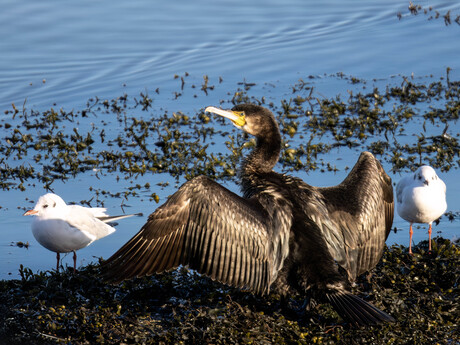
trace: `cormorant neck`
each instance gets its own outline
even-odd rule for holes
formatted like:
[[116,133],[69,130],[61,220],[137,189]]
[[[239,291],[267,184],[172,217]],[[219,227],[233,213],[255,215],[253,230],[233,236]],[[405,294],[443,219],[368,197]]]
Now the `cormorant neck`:
[[246,158],[243,163],[241,173],[243,179],[246,176],[255,174],[256,173],[264,173],[272,171],[272,170],[278,161],[281,148],[281,137],[277,126],[270,133],[265,135],[262,137],[257,137],[257,143],[255,148]]

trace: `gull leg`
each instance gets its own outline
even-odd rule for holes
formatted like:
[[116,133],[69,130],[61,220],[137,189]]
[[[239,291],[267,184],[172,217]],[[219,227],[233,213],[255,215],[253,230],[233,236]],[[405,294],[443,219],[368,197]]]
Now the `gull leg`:
[[428,232],[429,236],[429,252],[431,252],[431,243],[432,227],[432,223],[429,223],[429,228]]
[[412,248],[411,250],[412,242],[412,238],[413,234],[412,223],[410,223],[410,232],[409,230],[410,237],[409,252],[409,254],[412,254]]
[[60,254],[58,251],[56,254],[57,263],[56,268],[56,272],[59,272],[59,266],[60,258]]
[[76,273],[76,264],[77,256],[75,251],[73,251],[74,255],[73,254],[74,268],[74,273]]

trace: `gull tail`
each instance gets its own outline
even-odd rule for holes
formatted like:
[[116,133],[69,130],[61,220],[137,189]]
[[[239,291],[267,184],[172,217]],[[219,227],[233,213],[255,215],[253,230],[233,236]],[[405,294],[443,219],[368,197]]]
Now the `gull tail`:
[[134,216],[143,216],[143,213],[138,213],[134,214],[129,214],[125,215],[111,216],[97,217],[97,218],[105,223],[110,223],[126,218]]
[[370,325],[374,325],[385,322],[391,322],[395,321],[393,317],[382,311],[371,304],[356,296],[346,291],[335,291],[331,292],[328,292],[326,296],[328,300],[340,316],[344,319],[356,325],[363,326]]

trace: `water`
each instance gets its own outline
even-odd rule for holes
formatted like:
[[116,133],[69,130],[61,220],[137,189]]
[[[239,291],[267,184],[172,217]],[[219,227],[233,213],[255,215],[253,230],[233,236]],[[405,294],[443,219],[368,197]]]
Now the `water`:
[[[419,2],[424,7],[431,6],[441,14],[451,11],[453,25],[445,26],[443,18],[429,20],[430,14],[409,15],[408,3],[395,0],[349,3],[333,0],[320,2],[293,0],[283,1],[196,1],[192,3],[182,0],[167,4],[141,0],[127,2],[119,1],[95,1],[64,2],[47,0],[18,2],[4,0],[0,17],[0,107],[2,120],[11,120],[11,114],[3,114],[13,103],[19,108],[45,110],[52,107],[81,110],[91,97],[112,99],[125,93],[131,96],[146,92],[154,98],[154,107],[176,111],[180,110],[192,116],[207,105],[217,105],[236,91],[239,82],[244,80],[257,84],[253,92],[267,97],[276,103],[290,94],[292,85],[299,79],[315,76],[314,85],[318,96],[346,95],[349,86],[338,78],[329,77],[339,72],[382,85],[390,83],[400,84],[403,76],[439,80],[450,67],[450,80],[460,80],[459,27],[453,20],[460,12],[458,1]],[[19,263],[37,270],[52,269],[55,264],[54,254],[39,246],[30,232],[30,218],[20,216],[45,192],[41,184],[29,184],[25,193],[16,190],[2,191],[0,202],[0,227],[2,234],[0,245],[0,278],[16,277]],[[116,176],[109,175],[100,180],[95,172],[78,175],[74,180],[53,184],[54,190],[68,201],[78,202],[92,198],[90,187],[109,187],[115,191],[124,191],[131,182],[116,182]],[[121,220],[116,233],[78,252],[79,264],[84,264],[99,256],[107,257],[145,223],[145,217]],[[448,210],[458,212],[458,169],[441,175],[448,185]],[[300,175],[314,185],[336,184],[345,176],[343,170],[336,174],[313,173]],[[144,191],[139,198],[132,198],[127,202],[133,211],[148,214],[158,206],[147,199],[152,191]],[[165,188],[154,187],[162,203],[178,187],[174,182]],[[357,158],[357,152],[349,151],[336,161],[338,166],[351,165]],[[443,222],[442,229],[444,237],[455,236],[458,232],[458,223]],[[105,203],[111,214],[121,213],[122,199],[109,199]],[[390,235],[388,242],[407,244],[408,235],[406,231]],[[215,89],[208,97],[200,89],[205,74]],[[415,232],[414,242],[426,239],[426,226]],[[396,215],[394,226],[407,229],[407,224]],[[181,91],[181,80],[173,76],[186,74],[186,88]],[[9,245],[18,241],[29,242],[29,249]],[[133,183],[152,182],[152,176],[144,176]],[[168,176],[154,176],[155,182],[168,180]],[[117,130],[118,122],[109,120],[113,130]],[[64,260],[65,264],[72,263],[69,255]],[[182,96],[176,100],[176,92],[182,92]]]
[[[83,103],[91,96],[112,97],[123,91],[130,93],[145,89],[170,88],[176,85],[172,76],[186,72],[197,77],[207,74],[214,80],[220,76],[231,85],[243,79],[259,83],[277,81],[291,83],[301,77],[340,72],[366,78],[385,78],[397,74],[422,76],[444,74],[446,67],[451,67],[455,76],[459,74],[458,43],[458,25],[445,26],[442,19],[428,21],[428,15],[409,16],[408,3],[396,0],[349,4],[334,0],[319,2],[238,1],[224,2],[201,1],[190,3],[184,0],[166,4],[141,0],[127,2],[117,1],[83,1],[64,4],[58,1],[10,1],[4,2],[0,25],[3,36],[0,42],[0,62],[1,108],[9,107],[12,101],[21,105],[26,97],[29,106],[57,104],[72,107]],[[458,15],[460,7],[457,1],[438,1],[433,4],[421,3],[425,6],[431,5],[442,14],[450,10]],[[403,18],[399,20],[396,13],[403,13]]]

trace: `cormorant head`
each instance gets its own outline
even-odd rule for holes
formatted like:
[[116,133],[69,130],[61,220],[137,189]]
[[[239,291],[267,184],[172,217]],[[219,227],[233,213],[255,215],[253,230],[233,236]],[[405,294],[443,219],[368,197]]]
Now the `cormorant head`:
[[230,119],[236,127],[241,129],[248,133],[258,138],[264,138],[272,136],[275,132],[279,133],[278,125],[272,113],[267,109],[261,106],[252,104],[240,104],[235,106],[230,110],[226,110],[210,106],[205,109],[206,112],[211,112]]

